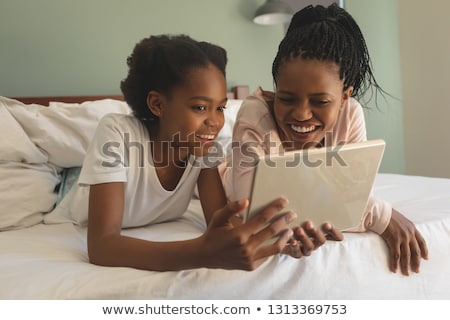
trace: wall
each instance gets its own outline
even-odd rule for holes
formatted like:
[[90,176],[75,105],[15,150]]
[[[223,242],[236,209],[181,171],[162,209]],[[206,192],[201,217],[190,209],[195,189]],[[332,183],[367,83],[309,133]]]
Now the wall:
[[450,20],[448,16],[450,9],[450,2],[442,0],[415,1],[405,0],[399,0],[399,16],[401,37],[400,41],[404,104],[405,126],[406,173],[410,174],[450,178],[450,133],[448,129],[450,116],[450,42],[448,34],[450,27]]
[[2,0],[0,14],[0,41],[2,48],[0,52],[0,95],[15,96],[95,94],[120,94],[119,83],[126,73],[126,59],[137,41],[152,34],[167,33],[185,33],[195,38],[220,44],[228,50],[229,58],[228,75],[229,85],[250,84],[252,91],[259,85],[272,88],[271,71],[271,64],[283,32],[283,26],[262,27],[252,23],[251,18],[260,1],[254,0],[166,0],[162,1],[152,0],[79,0],[75,1],[67,0]]
[[[253,24],[251,19],[255,10],[265,0],[129,0],[76,0],[1,0],[0,21],[0,95],[7,96],[82,95],[97,94],[120,94],[119,83],[126,75],[126,59],[137,41],[152,34],[165,33],[186,33],[195,38],[213,42],[224,46],[229,53],[228,85],[249,84],[252,91],[259,85],[272,89],[271,64],[284,30],[283,26],[261,26]],[[346,0],[345,5],[358,21],[364,31],[373,59],[375,73],[382,86],[396,96],[400,97],[396,21],[396,0]],[[387,142],[387,149],[381,168],[382,172],[403,172],[403,130],[401,104],[396,100],[380,101],[380,111],[373,107],[366,113],[369,138],[384,138]]]
[[403,117],[402,82],[400,64],[398,18],[398,5],[396,0],[345,0],[345,7],[355,19],[363,32],[372,60],[374,74],[379,85],[391,95],[379,96],[377,100],[372,99],[365,112],[368,134],[368,138],[383,138],[386,142],[386,149],[382,165],[381,172],[404,173],[405,161]]

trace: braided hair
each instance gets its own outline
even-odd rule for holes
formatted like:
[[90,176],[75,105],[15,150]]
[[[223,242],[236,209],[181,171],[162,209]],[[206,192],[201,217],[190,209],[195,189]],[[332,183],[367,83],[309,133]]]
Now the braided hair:
[[166,95],[170,95],[172,89],[177,86],[182,85],[187,81],[187,74],[190,69],[200,67],[206,67],[210,64],[215,65],[225,77],[225,70],[227,62],[227,53],[223,48],[207,42],[199,42],[185,35],[156,35],[144,39],[135,45],[134,49],[131,54],[127,59],[127,64],[129,68],[127,77],[121,81],[120,87],[126,101],[133,111],[134,115],[143,122],[149,121],[158,121],[158,118],[150,110],[147,105],[147,96],[150,91],[154,90],[162,93]]
[[315,6],[310,5],[297,12],[293,17],[284,38],[279,45],[278,51],[273,63],[272,70],[273,79],[276,85],[278,72],[282,65],[292,59],[299,57],[303,59],[312,59],[335,62],[340,68],[339,75],[344,84],[344,90],[353,85],[352,97],[361,99],[369,88],[384,92],[377,83],[373,74],[371,61],[365,40],[359,27],[350,14],[335,3],[327,7],[319,5]]

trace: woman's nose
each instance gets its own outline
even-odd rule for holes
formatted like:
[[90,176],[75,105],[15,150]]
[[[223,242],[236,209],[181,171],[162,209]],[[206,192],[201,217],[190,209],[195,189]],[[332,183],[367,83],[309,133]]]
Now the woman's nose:
[[302,103],[298,105],[297,105],[292,112],[292,116],[297,120],[299,121],[303,121],[308,120],[312,118],[312,112],[310,107],[308,103]]

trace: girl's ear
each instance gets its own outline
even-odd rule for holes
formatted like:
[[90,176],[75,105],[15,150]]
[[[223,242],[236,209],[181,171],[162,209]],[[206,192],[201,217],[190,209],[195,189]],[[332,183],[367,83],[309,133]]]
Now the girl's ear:
[[163,108],[162,97],[160,93],[156,91],[150,91],[147,96],[147,105],[150,110],[155,116],[159,118],[163,112]]
[[347,103],[351,96],[353,92],[353,86],[351,86],[347,88],[343,93],[341,105],[341,109],[343,109],[347,104]]

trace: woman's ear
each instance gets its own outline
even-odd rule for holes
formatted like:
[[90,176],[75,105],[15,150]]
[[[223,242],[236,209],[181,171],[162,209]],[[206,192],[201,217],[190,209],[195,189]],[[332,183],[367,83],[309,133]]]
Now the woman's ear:
[[159,118],[163,112],[163,108],[162,97],[160,93],[156,91],[150,91],[147,96],[147,105],[150,110],[155,116]]
[[351,96],[353,92],[353,86],[349,86],[346,90],[345,89],[343,93],[341,105],[341,109],[343,109],[347,104],[347,103]]

